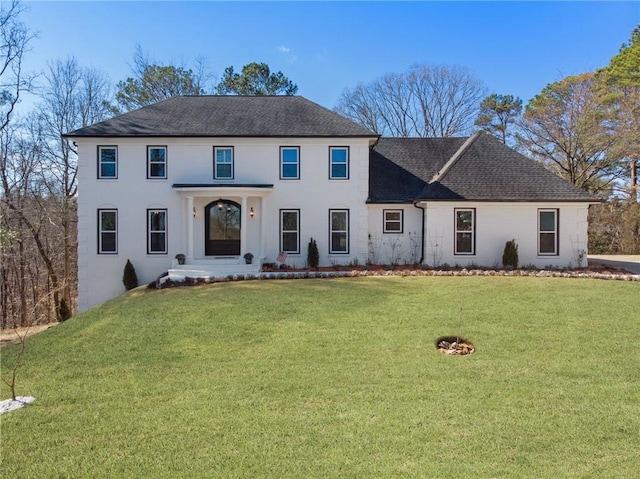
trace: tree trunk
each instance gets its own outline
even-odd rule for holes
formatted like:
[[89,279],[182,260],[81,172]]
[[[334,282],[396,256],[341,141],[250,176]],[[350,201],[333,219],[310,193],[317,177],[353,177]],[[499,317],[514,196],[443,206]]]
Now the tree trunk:
[[638,165],[638,159],[634,158],[630,160],[630,197],[631,201],[638,202],[640,201],[638,197],[638,179],[637,175]]

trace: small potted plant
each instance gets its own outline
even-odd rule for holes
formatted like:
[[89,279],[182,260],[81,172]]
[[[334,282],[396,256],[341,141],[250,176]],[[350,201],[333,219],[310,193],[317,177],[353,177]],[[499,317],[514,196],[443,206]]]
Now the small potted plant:
[[243,257],[244,257],[246,264],[251,264],[254,256],[251,252],[247,252]]
[[184,265],[185,263],[186,256],[184,254],[180,253],[176,255],[175,258],[178,262],[179,265]]

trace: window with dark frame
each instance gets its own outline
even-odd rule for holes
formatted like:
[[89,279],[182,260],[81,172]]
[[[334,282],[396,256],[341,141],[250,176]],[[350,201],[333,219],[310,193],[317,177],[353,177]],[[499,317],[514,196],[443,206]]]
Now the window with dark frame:
[[280,147],[280,179],[300,179],[300,147]]
[[147,230],[148,234],[147,241],[147,254],[167,254],[167,209],[147,209]]
[[234,175],[234,170],[233,147],[214,147],[214,179],[233,179]]
[[392,233],[399,234],[403,233],[403,209],[384,209],[383,212],[383,233]]
[[540,209],[538,212],[538,255],[557,255],[559,250],[558,223],[558,209]]
[[455,209],[455,254],[466,255],[471,255],[475,254],[475,209]]
[[286,210],[280,210],[280,251],[295,254],[300,253],[300,210],[295,209],[295,210],[288,209]]
[[349,147],[329,147],[330,164],[329,179],[349,179]]
[[152,179],[167,179],[167,146],[148,146],[147,149],[147,178]]
[[334,254],[336,253],[341,254],[349,252],[349,210],[341,210],[329,210],[329,232],[330,248],[329,253]]
[[98,179],[117,179],[117,146],[98,146]]
[[117,209],[98,209],[98,254],[117,254]]

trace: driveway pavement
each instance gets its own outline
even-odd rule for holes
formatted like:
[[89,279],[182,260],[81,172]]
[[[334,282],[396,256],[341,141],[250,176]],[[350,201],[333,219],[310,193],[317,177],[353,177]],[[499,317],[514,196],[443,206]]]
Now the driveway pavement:
[[588,255],[588,262],[590,266],[602,265],[628,271],[634,274],[640,274],[640,255]]

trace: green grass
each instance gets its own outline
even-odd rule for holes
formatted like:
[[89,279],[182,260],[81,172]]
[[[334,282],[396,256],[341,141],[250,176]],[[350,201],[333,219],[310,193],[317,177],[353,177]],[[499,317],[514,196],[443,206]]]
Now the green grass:
[[[577,279],[483,277],[391,278],[239,282],[157,291],[137,289],[28,340],[26,356],[18,378],[18,394],[36,396],[34,404],[2,416],[2,477],[35,478],[79,477],[228,478],[545,478],[634,478],[640,466],[640,347],[639,283]],[[466,358],[440,355],[433,344],[438,336],[460,334],[476,343],[477,353]],[[16,346],[3,347],[3,371],[9,366]]]

